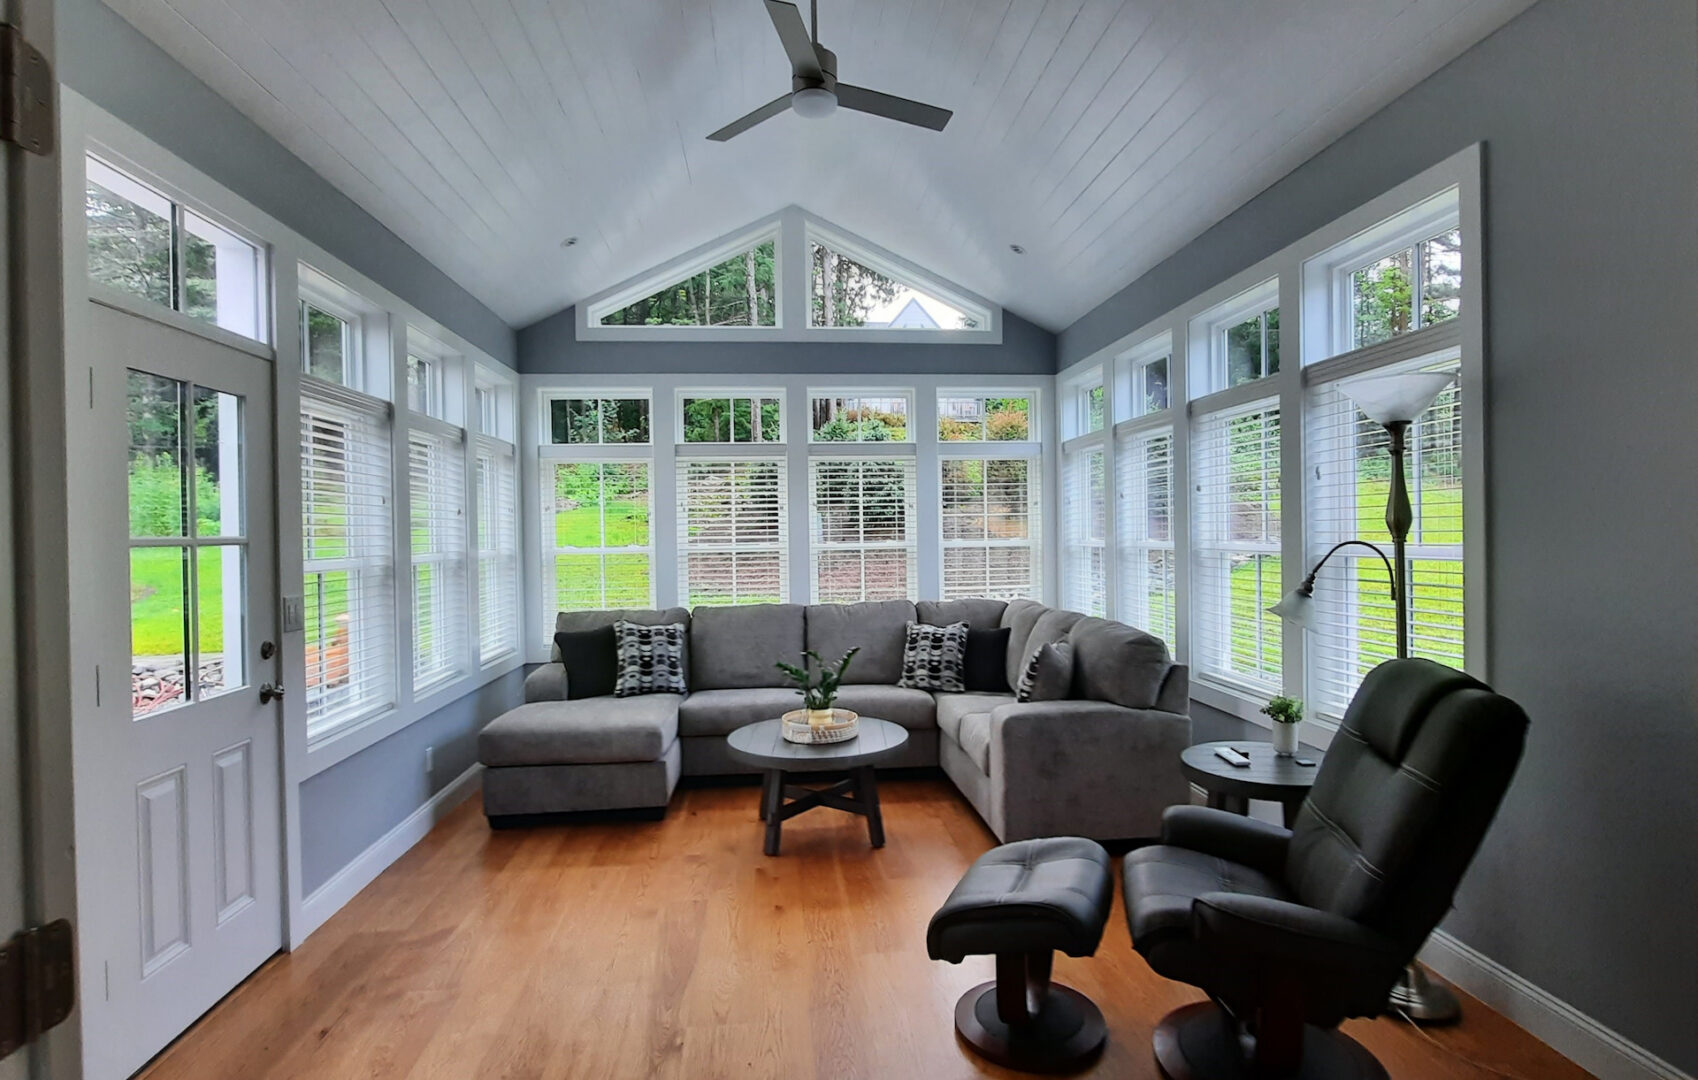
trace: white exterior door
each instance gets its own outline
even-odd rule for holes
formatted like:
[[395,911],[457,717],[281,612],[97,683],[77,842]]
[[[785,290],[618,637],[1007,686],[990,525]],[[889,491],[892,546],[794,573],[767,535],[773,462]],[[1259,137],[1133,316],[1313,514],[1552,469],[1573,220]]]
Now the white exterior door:
[[279,703],[268,692],[278,678],[274,534],[272,368],[266,359],[157,322],[93,303],[89,305],[95,441],[79,460],[100,463],[99,489],[112,495],[91,513],[103,526],[87,539],[111,605],[111,629],[98,635],[100,705],[77,733],[78,876],[81,902],[87,1080],[129,1076],[283,945]]

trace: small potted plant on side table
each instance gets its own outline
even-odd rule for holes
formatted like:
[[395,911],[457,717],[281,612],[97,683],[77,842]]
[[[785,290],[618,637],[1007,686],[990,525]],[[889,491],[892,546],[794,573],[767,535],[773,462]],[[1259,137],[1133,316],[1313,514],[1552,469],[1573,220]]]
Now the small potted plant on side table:
[[815,650],[807,650],[802,654],[803,664],[799,666],[780,661],[775,665],[795,687],[803,699],[804,708],[787,713],[781,719],[781,730],[785,740],[801,743],[824,743],[844,741],[858,734],[858,716],[854,712],[832,707],[845,673],[858,648],[851,648],[834,666],[828,665]]
[[1303,716],[1304,707],[1302,701],[1286,696],[1274,696],[1260,711],[1272,720],[1272,743],[1277,756],[1288,757],[1295,755],[1299,745],[1298,728]]

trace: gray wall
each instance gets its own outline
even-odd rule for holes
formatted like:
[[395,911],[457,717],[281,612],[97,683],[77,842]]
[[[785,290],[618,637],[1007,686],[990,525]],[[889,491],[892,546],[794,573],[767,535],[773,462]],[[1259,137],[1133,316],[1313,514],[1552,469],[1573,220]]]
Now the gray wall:
[[[522,702],[525,670],[520,668],[468,694],[384,740],[314,776],[301,785],[300,803],[303,895],[310,894],[477,761],[477,734],[486,723]],[[433,771],[428,777],[424,770],[425,748],[434,748]]]
[[1005,310],[1003,340],[1000,345],[857,342],[620,342],[575,340],[575,308],[570,307],[518,331],[518,368],[521,373],[670,374],[728,373],[785,374],[816,372],[920,375],[968,373],[998,375],[1053,374],[1056,361],[1056,336]]
[[505,322],[175,61],[100,0],[56,0],[58,75],[64,83],[333,255],[423,311],[509,367],[516,365],[514,332]]
[[1489,679],[1531,714],[1530,745],[1509,798],[1445,925],[1466,943],[1688,1072],[1698,1072],[1698,1028],[1689,1015],[1698,995],[1698,858],[1698,588],[1693,568],[1698,551],[1698,443],[1692,436],[1698,384],[1698,6],[1687,0],[1545,0],[1397,101],[1061,334],[1061,358],[1071,363],[1469,144],[1484,141],[1488,343]]

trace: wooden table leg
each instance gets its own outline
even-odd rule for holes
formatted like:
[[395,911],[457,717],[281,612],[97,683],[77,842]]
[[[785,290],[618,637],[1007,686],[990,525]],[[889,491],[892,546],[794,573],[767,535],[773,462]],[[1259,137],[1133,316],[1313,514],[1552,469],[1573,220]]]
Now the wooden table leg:
[[780,850],[782,818],[780,811],[783,790],[785,785],[783,771],[769,769],[763,794],[763,811],[762,816],[766,823],[764,853],[769,856],[777,856]]
[[867,817],[869,838],[872,848],[882,848],[886,842],[878,793],[875,768],[869,765],[860,767],[857,795],[857,800],[865,804],[864,812]]

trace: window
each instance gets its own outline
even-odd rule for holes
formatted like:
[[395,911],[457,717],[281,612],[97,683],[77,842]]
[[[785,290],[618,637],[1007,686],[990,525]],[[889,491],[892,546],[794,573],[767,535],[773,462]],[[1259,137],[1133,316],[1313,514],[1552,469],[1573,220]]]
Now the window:
[[812,442],[909,442],[909,397],[903,394],[870,396],[813,396],[810,408]]
[[439,419],[446,419],[444,412],[444,362],[438,359],[410,352],[407,358],[407,395],[409,409],[414,412]]
[[241,397],[133,369],[127,376],[130,630],[132,647],[132,716],[143,716],[247,686],[245,610],[247,555],[242,473],[243,422]]
[[676,468],[679,481],[679,595],[686,606],[785,602],[789,597],[788,580],[787,469],[783,460],[680,459]]
[[507,434],[502,428],[500,413],[500,392],[496,386],[479,380],[474,387],[474,412],[477,433],[497,438],[502,438]]
[[300,310],[303,372],[324,381],[356,388],[360,386],[359,353],[359,337],[356,318],[336,313],[317,302],[304,299],[300,302]]
[[201,215],[178,204],[151,187],[93,156],[86,158],[85,215],[88,271],[92,281],[258,341],[264,339],[264,270],[259,246]]
[[653,607],[652,561],[653,557],[651,471],[647,461],[543,461],[541,467],[544,488],[542,534],[544,596],[552,598],[553,608],[545,606],[546,634],[553,637],[556,611]]
[[1191,602],[1192,649],[1199,674],[1230,683],[1255,694],[1279,693],[1282,688],[1281,620],[1265,610],[1282,598],[1281,549],[1281,423],[1276,400],[1263,400],[1232,410],[1206,415],[1196,423],[1193,435],[1193,546]]
[[1164,427],[1138,429],[1117,439],[1119,541],[1118,618],[1163,639],[1171,645],[1176,641],[1175,593],[1176,561],[1174,548],[1172,471],[1173,429]]
[[1279,310],[1276,305],[1223,330],[1223,348],[1226,367],[1226,387],[1233,387],[1268,377],[1279,372]]
[[1098,432],[1104,430],[1106,419],[1106,398],[1104,385],[1100,382],[1085,390],[1083,397],[1083,433]]
[[1165,354],[1136,364],[1131,371],[1129,409],[1131,417],[1135,418],[1160,412],[1169,407],[1169,379],[1170,356]]
[[650,442],[650,400],[646,397],[610,397],[553,397],[546,399],[550,441],[557,445],[582,445],[645,444]]
[[519,564],[518,541],[517,466],[515,446],[484,434],[476,438],[475,469],[477,524],[476,539],[479,609],[479,662],[485,666],[512,653],[517,647],[517,599]]
[[840,460],[816,459],[811,462],[813,601],[817,603],[843,603],[916,597],[917,591],[917,546],[915,530],[915,463],[913,459],[860,458]]
[[961,301],[947,301],[917,287],[886,267],[872,265],[876,260],[867,254],[847,254],[840,245],[823,243],[818,239],[809,239],[810,327],[929,331],[946,330],[980,331],[989,329],[989,312]]
[[1107,566],[1106,553],[1107,531],[1105,451],[1099,446],[1066,454],[1063,460],[1063,499],[1062,606],[1090,615],[1103,616],[1107,612]]
[[777,396],[752,397],[746,396],[724,397],[690,396],[681,399],[681,441],[685,443],[777,443],[782,441],[782,400]]
[[393,626],[395,622],[391,431],[388,403],[307,378],[302,385],[302,499],[308,742],[312,742],[391,706],[395,699]]
[[465,476],[464,435],[458,428],[417,422],[408,434],[410,494],[414,698],[418,698],[461,675],[467,651],[467,536],[465,514]]
[[1029,396],[996,397],[940,395],[938,403],[940,441],[948,442],[999,441],[1035,441],[1038,437],[1032,418],[1034,414],[1033,399]]
[[1349,275],[1351,334],[1347,350],[1384,342],[1399,335],[1456,318],[1460,310],[1462,278],[1462,248],[1460,228],[1452,227],[1353,270]]
[[769,238],[750,248],[685,277],[645,297],[600,315],[598,322],[603,326],[769,327],[776,325],[775,240]]
[[1040,506],[1035,459],[947,458],[941,462],[941,519],[942,549],[941,594],[943,599],[986,597],[999,599],[1038,598],[1042,593],[1039,536]]

